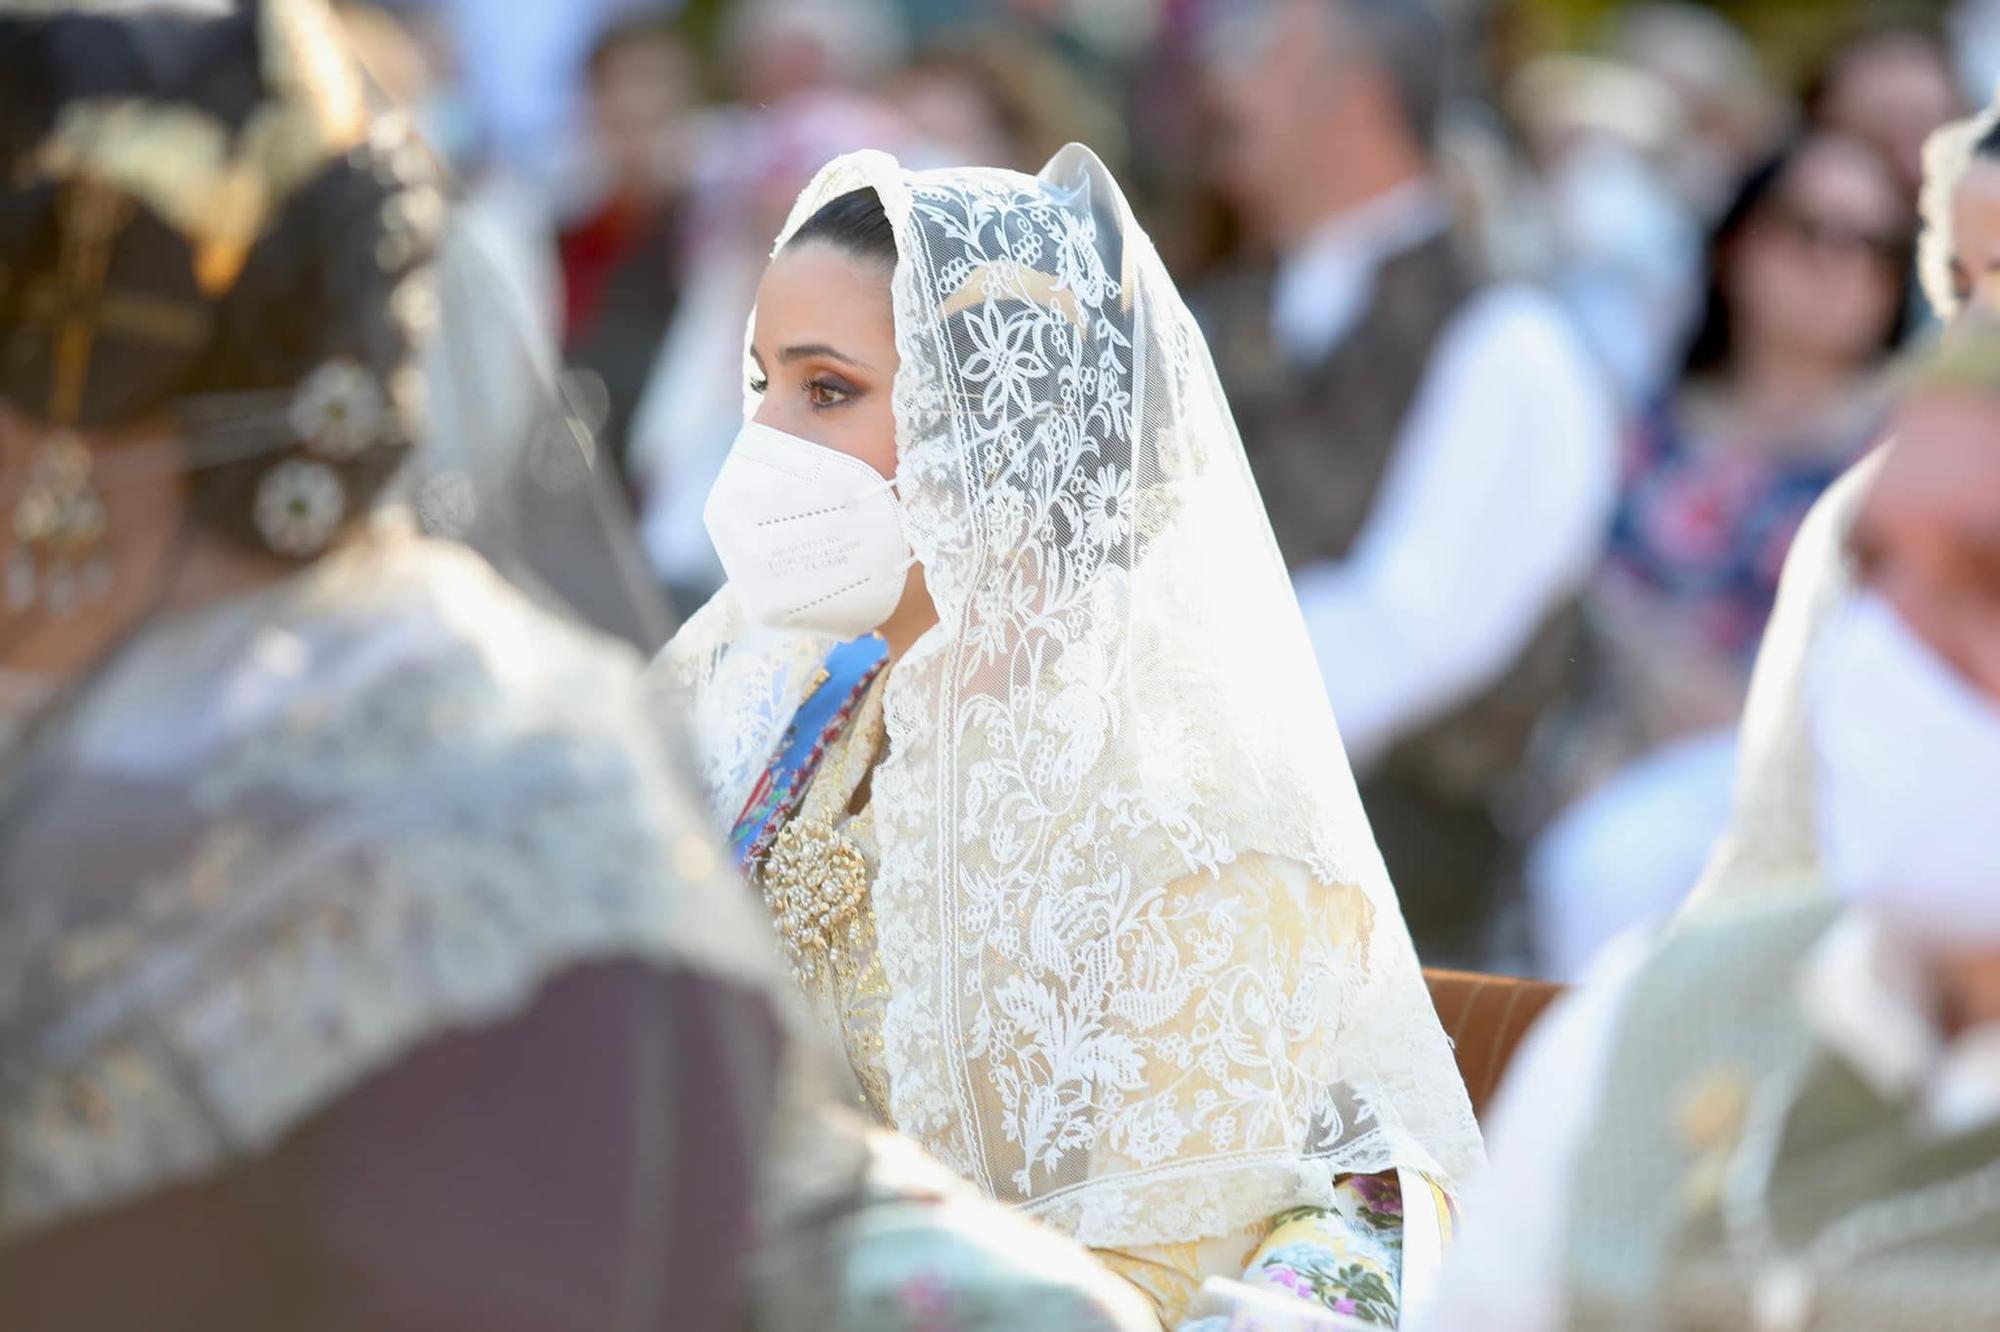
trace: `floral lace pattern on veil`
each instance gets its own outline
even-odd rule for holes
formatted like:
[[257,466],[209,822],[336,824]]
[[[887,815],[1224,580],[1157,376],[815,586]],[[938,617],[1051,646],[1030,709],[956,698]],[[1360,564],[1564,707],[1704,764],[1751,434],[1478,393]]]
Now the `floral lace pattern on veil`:
[[[830,164],[799,201],[786,234],[832,198],[863,185],[877,190],[896,229],[898,495],[941,620],[890,672],[884,706],[890,745],[872,791],[881,859],[871,898],[890,995],[882,1033],[895,1123],[994,1197],[1024,1205],[1094,1246],[1220,1236],[1296,1204],[1328,1203],[1336,1176],[1406,1165],[1460,1184],[1478,1167],[1478,1133],[1361,809],[1289,584],[1201,335],[1112,181],[1088,150],[1070,147],[1037,178],[988,169],[908,173],[882,154],[861,153]],[[726,816],[767,757],[826,645],[744,629],[727,591],[669,647],[661,678],[692,691],[713,797]]]

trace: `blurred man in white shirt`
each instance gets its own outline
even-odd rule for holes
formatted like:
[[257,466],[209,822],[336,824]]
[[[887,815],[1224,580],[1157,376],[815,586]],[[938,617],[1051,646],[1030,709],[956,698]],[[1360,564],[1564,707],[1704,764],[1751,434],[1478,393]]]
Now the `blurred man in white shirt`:
[[1228,7],[1214,34],[1207,72],[1220,123],[1222,179],[1274,262],[1248,264],[1198,295],[1221,373],[1303,607],[1349,753],[1364,781],[1364,798],[1426,961],[1479,960],[1485,913],[1516,846],[1506,807],[1537,721],[1570,684],[1567,607],[1598,552],[1615,479],[1615,416],[1609,392],[1554,301],[1527,286],[1483,284],[1453,241],[1451,214],[1434,173],[1432,143],[1444,96],[1445,31],[1418,0],[1256,0]]

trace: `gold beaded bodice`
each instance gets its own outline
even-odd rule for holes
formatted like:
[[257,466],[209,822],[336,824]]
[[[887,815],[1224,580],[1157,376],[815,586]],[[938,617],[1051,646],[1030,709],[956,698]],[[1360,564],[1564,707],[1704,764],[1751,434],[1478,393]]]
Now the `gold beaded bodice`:
[[784,825],[754,872],[796,979],[815,1008],[840,1034],[861,1095],[879,1122],[892,1126],[880,1027],[889,989],[877,953],[874,917],[870,900],[876,849],[872,812],[865,802],[855,811],[856,795],[883,750],[882,690],[885,673],[867,691],[843,733],[830,742],[797,812]]

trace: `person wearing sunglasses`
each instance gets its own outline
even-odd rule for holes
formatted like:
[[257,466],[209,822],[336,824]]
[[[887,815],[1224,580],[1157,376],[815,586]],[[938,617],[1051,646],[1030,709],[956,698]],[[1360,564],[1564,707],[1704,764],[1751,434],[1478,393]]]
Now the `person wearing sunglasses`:
[[1573,977],[1599,947],[1627,924],[1674,909],[1694,882],[1727,816],[1738,716],[1787,550],[1811,505],[1881,434],[1886,407],[1884,367],[1903,338],[1912,249],[1911,218],[1888,164],[1857,140],[1820,132],[1798,140],[1745,180],[1709,241],[1708,292],[1680,374],[1633,433],[1606,559],[1587,602],[1599,650],[1596,687],[1580,711],[1561,765],[1578,802],[1545,833],[1531,860],[1529,879],[1541,962],[1548,974]]
[[[1814,645],[1833,613],[1851,597],[1856,578],[1842,546],[1858,512],[1878,455],[1869,455],[1821,498],[1804,524],[1787,560],[1777,602],[1760,652],[1741,728],[1741,750],[1730,827],[1689,899],[1687,911],[1697,913],[1762,894],[1772,882],[1808,877],[1818,870],[1815,785],[1804,718],[1804,678]],[[1993,307],[2000,296],[2000,101],[1935,133],[1927,146],[1917,267],[1929,308],[1955,337],[1971,312]]]

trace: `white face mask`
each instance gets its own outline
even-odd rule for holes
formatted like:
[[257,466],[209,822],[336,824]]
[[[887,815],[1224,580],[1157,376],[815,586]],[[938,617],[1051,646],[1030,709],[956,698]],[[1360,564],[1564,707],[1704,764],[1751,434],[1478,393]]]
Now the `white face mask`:
[[733,589],[749,615],[762,625],[855,637],[878,628],[898,606],[913,560],[891,484],[860,459],[751,421],[742,427],[706,504],[704,522]]
[[1958,947],[2000,945],[2000,708],[1954,671],[1878,595],[1860,595],[1824,633],[1807,707],[1818,765],[1820,841],[1825,866],[1836,891],[1912,941]]

